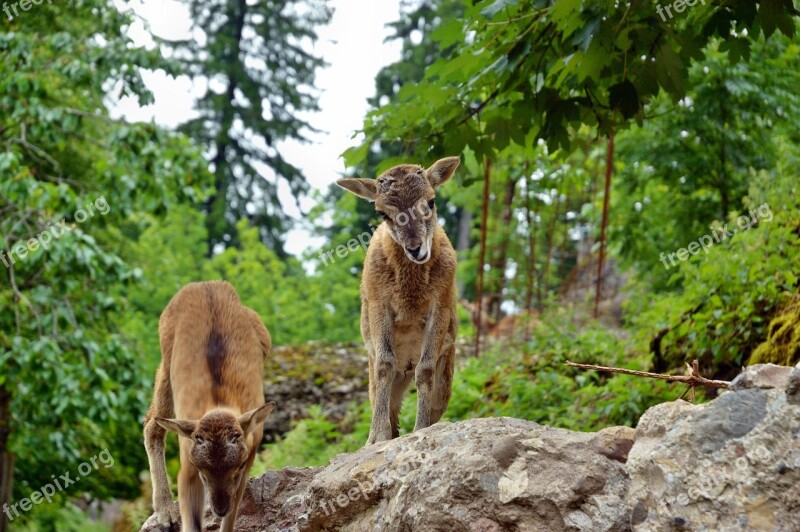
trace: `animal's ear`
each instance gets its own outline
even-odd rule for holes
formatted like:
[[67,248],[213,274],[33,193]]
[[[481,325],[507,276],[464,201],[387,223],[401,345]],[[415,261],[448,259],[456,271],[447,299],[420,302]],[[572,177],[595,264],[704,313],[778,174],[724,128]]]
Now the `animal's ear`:
[[355,178],[344,178],[336,181],[337,185],[370,202],[375,201],[377,194],[377,181],[373,179]]
[[245,434],[249,433],[254,428],[264,422],[275,406],[275,402],[269,402],[255,409],[253,409],[241,415],[238,420]]
[[450,179],[460,163],[460,158],[456,156],[441,159],[434,163],[431,167],[427,169],[426,173],[431,184],[434,188],[438,188]]
[[187,438],[191,438],[192,433],[195,431],[197,425],[197,421],[170,419],[160,418],[156,417],[155,420],[160,426],[169,431],[177,433],[180,436]]

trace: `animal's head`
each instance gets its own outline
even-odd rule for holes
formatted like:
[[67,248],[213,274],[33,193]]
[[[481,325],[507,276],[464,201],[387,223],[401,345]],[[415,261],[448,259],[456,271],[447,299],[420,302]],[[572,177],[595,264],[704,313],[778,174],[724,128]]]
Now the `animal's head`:
[[237,489],[244,475],[248,473],[247,466],[250,450],[247,445],[247,439],[262,424],[274,407],[275,403],[268,403],[237,417],[226,409],[215,409],[208,412],[199,421],[156,418],[156,422],[165,429],[191,441],[190,462],[197,468],[202,482],[209,496],[212,510],[217,517],[225,517],[232,509]]
[[385,220],[389,234],[403,249],[408,259],[417,264],[425,264],[431,257],[431,245],[437,222],[435,206],[435,190],[449,180],[460,163],[459,157],[448,157],[438,161],[426,169],[418,165],[408,164],[396,166],[388,170],[376,179],[347,178],[338,180],[337,184],[356,195],[375,203],[376,212]]

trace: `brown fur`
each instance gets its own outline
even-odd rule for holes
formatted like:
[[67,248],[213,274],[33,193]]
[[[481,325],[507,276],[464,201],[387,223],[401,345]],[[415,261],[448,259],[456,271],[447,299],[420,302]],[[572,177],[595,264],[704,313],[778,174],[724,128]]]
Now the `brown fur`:
[[[206,487],[213,512],[223,518],[221,530],[232,532],[249,471],[263,435],[263,423],[274,405],[264,403],[262,374],[264,361],[271,347],[270,335],[256,313],[242,305],[234,288],[224,281],[189,283],[174,296],[162,314],[159,323],[162,360],[156,375],[153,401],[145,418],[144,432],[153,486],[153,504],[160,524],[168,526],[182,521],[182,531],[201,531]],[[180,518],[174,510],[164,463],[164,442],[167,430],[179,433],[181,468],[178,479]]]
[[344,179],[337,181],[340,186],[375,203],[376,210],[386,218],[372,237],[367,253],[361,284],[361,330],[369,355],[369,394],[374,413],[367,445],[399,436],[399,413],[404,393],[411,379],[415,378],[418,394],[416,430],[427,427],[439,420],[447,407],[451,393],[457,324],[455,275],[456,254],[444,231],[437,222],[435,208],[429,208],[428,203],[435,198],[435,189],[449,180],[459,163],[457,156],[439,160],[427,170],[417,165],[400,165],[389,170],[376,179]]

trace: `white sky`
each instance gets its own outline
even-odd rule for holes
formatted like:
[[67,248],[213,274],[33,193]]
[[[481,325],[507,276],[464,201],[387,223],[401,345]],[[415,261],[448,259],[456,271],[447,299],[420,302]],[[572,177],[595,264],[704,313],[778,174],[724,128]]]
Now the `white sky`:
[[[302,116],[310,125],[323,132],[312,136],[314,143],[283,142],[277,146],[285,159],[302,170],[311,186],[323,190],[345,171],[340,153],[357,142],[351,137],[361,126],[368,108],[366,99],[375,93],[374,79],[380,68],[400,59],[401,45],[399,41],[383,42],[389,31],[385,25],[399,18],[399,0],[329,0],[328,5],[335,11],[330,24],[319,29],[315,52],[330,65],[318,71],[315,86],[321,93],[319,100],[320,112]],[[203,87],[194,87],[186,76],[175,79],[160,71],[143,73],[144,80],[155,96],[155,104],[140,108],[131,98],[114,103],[113,116],[123,116],[132,121],[151,121],[172,128],[192,117],[193,99],[202,93]],[[167,39],[185,39],[190,37],[190,24],[187,7],[182,3],[169,0],[143,0],[128,5],[149,24],[151,33]],[[286,243],[287,252],[298,255],[311,245],[318,245],[322,242],[297,224],[298,228],[289,232]],[[129,34],[136,44],[153,45],[143,22],[137,21],[130,29]],[[280,192],[285,211],[299,219],[300,212],[295,207],[287,188]],[[307,197],[301,204],[306,211],[313,203]]]

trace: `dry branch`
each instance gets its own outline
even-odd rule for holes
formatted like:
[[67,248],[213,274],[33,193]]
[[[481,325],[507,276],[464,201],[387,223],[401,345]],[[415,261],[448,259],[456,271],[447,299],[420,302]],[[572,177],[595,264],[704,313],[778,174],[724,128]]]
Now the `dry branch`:
[[700,377],[696,360],[692,365],[686,364],[691,374],[686,376],[676,375],[666,375],[657,373],[653,373],[621,368],[608,367],[588,364],[582,364],[566,361],[567,366],[588,370],[592,370],[604,372],[625,374],[634,376],[658,379],[670,382],[678,382],[687,384],[691,387],[702,386],[713,388],[729,388],[730,381],[713,380]]

